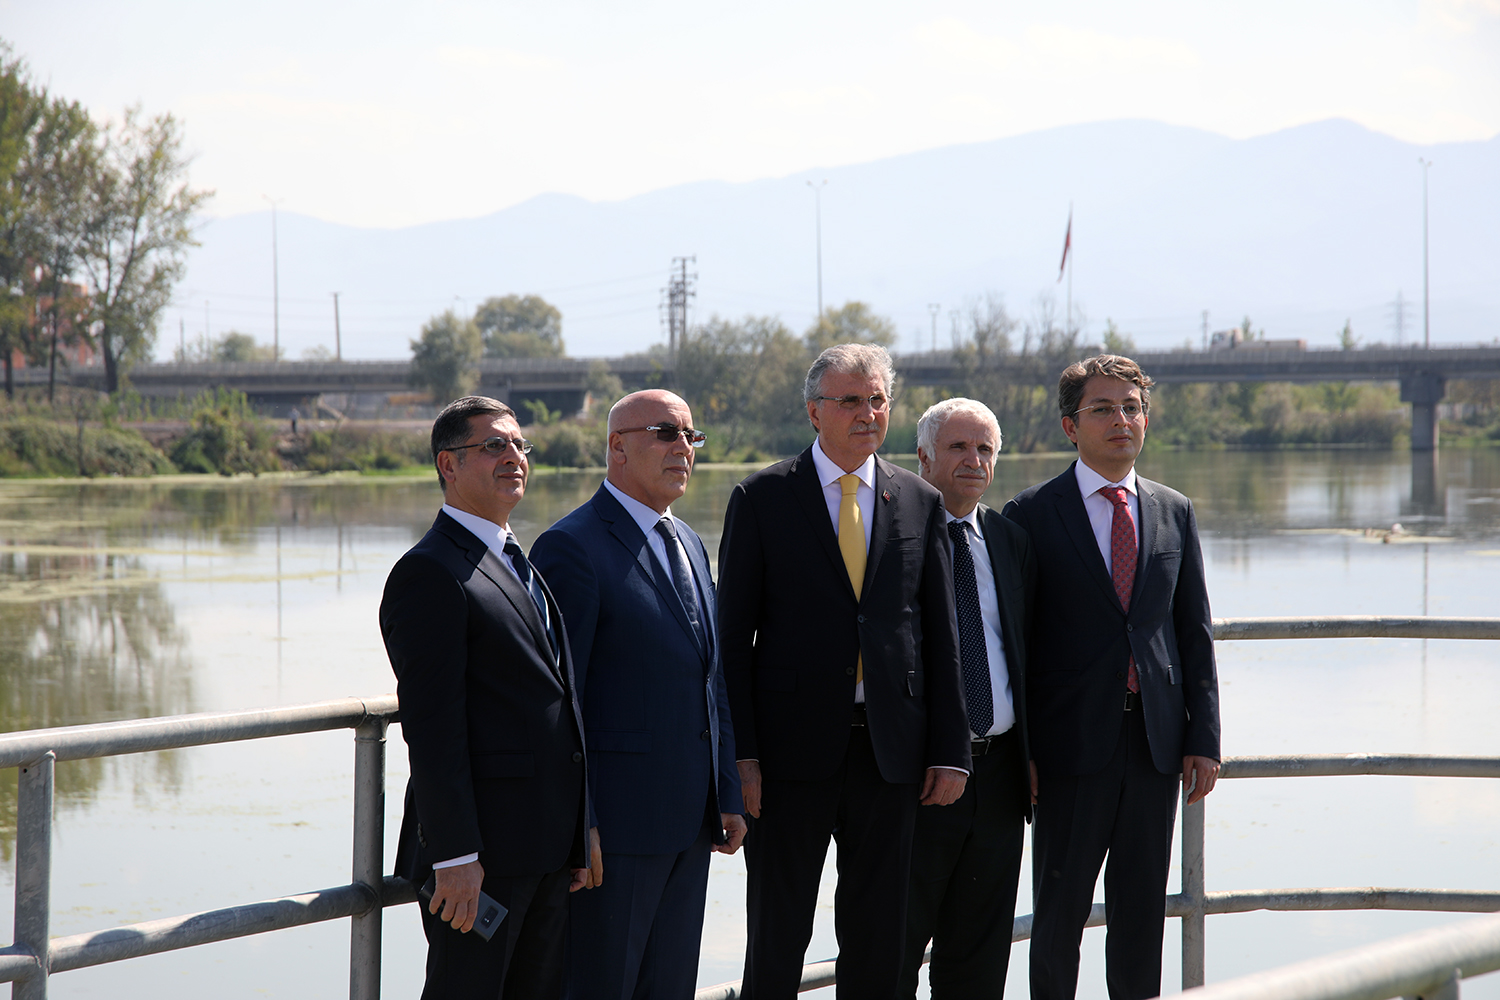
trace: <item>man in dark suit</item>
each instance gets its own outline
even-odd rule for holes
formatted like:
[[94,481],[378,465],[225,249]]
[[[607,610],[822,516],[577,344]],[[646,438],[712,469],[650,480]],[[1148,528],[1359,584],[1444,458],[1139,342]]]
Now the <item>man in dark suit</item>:
[[588,739],[593,799],[608,883],[570,900],[572,956],[565,977],[565,995],[578,1000],[691,999],[695,990],[711,848],[733,854],[745,834],[727,696],[719,670],[715,593],[706,551],[698,535],[669,509],[684,494],[703,433],[693,428],[691,411],[683,399],[662,389],[629,394],[611,409],[608,419],[608,476],[594,496],[539,537],[530,555],[546,576],[565,617]]
[[957,630],[941,494],[918,477],[874,457],[886,434],[894,372],[888,353],[873,345],[847,344],[826,349],[809,369],[803,396],[818,439],[807,451],[746,478],[730,496],[720,554],[720,631],[746,809],[752,820],[746,849],[748,938],[742,997],[793,1000],[811,933],[820,877],[830,836],[837,838],[839,881],[835,906],[838,995],[853,997],[892,996],[901,967],[912,832],[918,805],[948,805],[961,796],[971,760],[958,667]]
[[1011,947],[1025,823],[1030,816],[1031,790],[1027,733],[1025,625],[1036,580],[1036,563],[1025,531],[979,501],[991,484],[1002,435],[990,408],[973,399],[951,398],[931,406],[918,421],[917,449],[922,478],[942,492],[952,554],[962,668],[974,768],[961,797],[951,808],[920,810],[916,823],[901,996],[915,998],[924,951],[931,940],[930,989],[933,1000],[1002,1000]]
[[1003,511],[1027,531],[1038,556],[1039,578],[1029,637],[1028,716],[1038,784],[1033,853],[1036,901],[1030,955],[1031,993],[1038,1000],[1075,996],[1081,938],[1103,859],[1107,916],[1106,977],[1111,1000],[1159,996],[1165,899],[1179,775],[1194,803],[1213,789],[1220,768],[1218,692],[1208,595],[1192,503],[1184,495],[1135,475],[1134,464],[1147,431],[1150,379],[1130,358],[1104,354],[1067,367],[1058,384],[1063,429],[1078,449],[1078,460],[1058,478],[1023,491]]
[[[432,447],[445,502],[431,530],[397,562],[388,579],[379,613],[382,633],[397,680],[402,734],[409,750],[411,770],[395,871],[420,886],[432,875],[436,890],[421,915],[429,946],[424,998],[554,998],[560,996],[568,891],[595,885],[602,877],[595,832],[585,838],[587,787],[583,735],[566,635],[559,610],[508,528],[508,517],[525,494],[529,450],[510,407],[487,397],[467,396],[448,405],[433,424]],[[481,889],[510,910],[491,941],[471,933]]]

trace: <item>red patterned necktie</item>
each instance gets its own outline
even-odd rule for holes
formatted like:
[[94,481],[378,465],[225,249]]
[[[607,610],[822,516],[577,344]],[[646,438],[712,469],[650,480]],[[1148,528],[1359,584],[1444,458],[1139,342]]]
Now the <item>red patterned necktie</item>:
[[[1111,572],[1113,585],[1123,608],[1128,615],[1138,555],[1136,527],[1127,502],[1127,491],[1118,485],[1099,488],[1098,492],[1114,505],[1111,534]],[[1137,694],[1140,689],[1137,667],[1133,655],[1129,661],[1127,676],[1127,690]]]

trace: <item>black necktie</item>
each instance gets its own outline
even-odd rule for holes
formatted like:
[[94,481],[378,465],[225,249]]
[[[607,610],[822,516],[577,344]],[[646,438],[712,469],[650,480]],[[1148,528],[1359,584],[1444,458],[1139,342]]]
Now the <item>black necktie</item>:
[[503,549],[504,554],[510,558],[520,580],[526,588],[537,608],[552,648],[556,651],[556,640],[549,614],[545,595],[528,560],[513,534],[507,534]]
[[673,523],[669,517],[663,517],[655,526],[658,533],[662,535],[668,558],[668,566],[672,582],[694,631],[701,648],[706,649],[706,640],[696,588]]
[[979,599],[974,561],[970,548],[966,522],[955,520],[948,523],[948,529],[953,545],[953,565],[962,670],[970,729],[977,736],[985,736],[994,723],[994,705],[986,640]]

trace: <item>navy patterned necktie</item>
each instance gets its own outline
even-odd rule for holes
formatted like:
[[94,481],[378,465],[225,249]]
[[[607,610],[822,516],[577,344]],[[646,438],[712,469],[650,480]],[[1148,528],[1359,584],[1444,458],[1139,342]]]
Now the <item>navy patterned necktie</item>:
[[985,633],[978,593],[976,571],[970,547],[966,521],[955,520],[948,522],[948,531],[953,544],[953,566],[962,671],[970,730],[977,736],[985,736],[994,724],[994,704]]
[[508,533],[502,551],[510,558],[520,580],[526,588],[538,610],[547,635],[554,651],[557,647],[556,638],[550,618],[545,595],[532,567],[514,535]]
[[700,646],[706,649],[706,638],[695,584],[673,522],[669,517],[663,517],[656,524],[656,530],[662,536],[668,559],[668,567],[672,583],[683,606]]

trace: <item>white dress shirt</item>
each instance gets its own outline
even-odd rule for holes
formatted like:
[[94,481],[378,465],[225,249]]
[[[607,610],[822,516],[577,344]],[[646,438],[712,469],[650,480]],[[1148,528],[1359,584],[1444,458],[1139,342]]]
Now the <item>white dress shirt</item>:
[[1000,609],[992,564],[985,544],[977,507],[961,519],[945,511],[948,523],[958,522],[964,525],[968,532],[986,644],[993,702],[993,724],[986,733],[972,733],[974,737],[997,735],[1008,731],[1016,722],[1012,693],[1000,624]]
[[1075,465],[1075,473],[1092,530],[1103,558],[1106,570],[1112,576],[1111,540],[1113,528],[1114,502],[1098,493],[1100,487],[1121,486],[1126,490],[1126,499],[1136,530],[1138,552],[1140,547],[1140,516],[1135,473],[1133,468],[1119,481],[1111,482],[1079,460]]
[[[813,462],[820,481],[836,538],[838,534],[843,492],[839,479],[847,474],[824,453],[820,441],[815,441],[812,448]],[[864,534],[864,545],[868,553],[873,523],[875,494],[873,488],[875,460],[872,454],[853,474],[859,477],[860,483],[856,491],[856,504],[860,510]],[[856,684],[855,703],[862,704],[866,700],[862,680]]]
[[[510,556],[503,552],[507,537],[515,537],[507,525],[500,525],[474,514],[443,504],[442,510],[483,542],[504,566],[520,579],[519,573]],[[434,863],[431,868],[436,869],[453,867],[477,861],[479,856],[476,852],[461,857]]]

